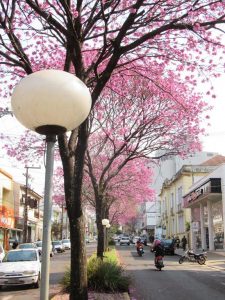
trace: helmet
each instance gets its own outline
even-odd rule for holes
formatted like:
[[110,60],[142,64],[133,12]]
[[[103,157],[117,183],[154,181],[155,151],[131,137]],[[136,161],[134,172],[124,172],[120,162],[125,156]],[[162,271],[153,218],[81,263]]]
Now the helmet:
[[161,241],[157,239],[155,239],[153,245],[153,247],[157,246],[162,243],[161,242]]

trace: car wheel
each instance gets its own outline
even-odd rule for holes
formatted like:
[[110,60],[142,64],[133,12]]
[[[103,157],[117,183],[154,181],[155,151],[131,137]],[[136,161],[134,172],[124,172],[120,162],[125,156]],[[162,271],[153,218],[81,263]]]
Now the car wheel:
[[37,281],[34,285],[35,288],[39,288],[40,286],[40,272],[37,280]]

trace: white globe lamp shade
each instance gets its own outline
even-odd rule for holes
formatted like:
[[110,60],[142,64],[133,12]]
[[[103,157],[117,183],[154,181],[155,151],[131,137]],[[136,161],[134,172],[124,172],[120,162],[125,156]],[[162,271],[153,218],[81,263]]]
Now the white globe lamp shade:
[[21,80],[12,93],[11,103],[13,113],[20,123],[21,123],[27,128],[42,134],[48,135],[51,134],[58,134],[75,129],[77,127],[86,119],[90,111],[92,102],[90,92],[84,83],[77,77],[67,72],[59,70],[43,70],[31,74]]
[[107,228],[109,229],[111,226],[110,224],[107,224],[106,227]]
[[102,225],[105,226],[109,224],[109,220],[107,219],[102,219]]

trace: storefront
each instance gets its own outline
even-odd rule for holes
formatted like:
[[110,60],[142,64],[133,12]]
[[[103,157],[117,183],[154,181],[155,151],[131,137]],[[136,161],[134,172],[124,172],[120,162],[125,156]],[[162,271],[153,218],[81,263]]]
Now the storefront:
[[212,250],[221,249],[225,249],[224,238],[225,216],[225,191],[224,187],[225,183],[225,165],[218,166],[218,168],[208,175],[199,180],[196,184],[192,186],[188,194],[183,197],[184,201],[184,206],[187,208],[191,208],[191,247],[194,249],[207,249]]
[[0,244],[2,244],[5,250],[8,250],[9,248],[9,242],[11,231],[12,230],[14,229],[15,223],[14,213],[13,209],[7,208],[4,206],[0,206]]

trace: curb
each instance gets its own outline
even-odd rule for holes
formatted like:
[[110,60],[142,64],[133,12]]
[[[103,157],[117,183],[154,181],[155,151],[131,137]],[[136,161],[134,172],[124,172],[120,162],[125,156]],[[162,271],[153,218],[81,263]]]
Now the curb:
[[[128,293],[116,293],[112,294],[102,293],[95,293],[97,292],[89,294],[90,298],[89,296],[88,299],[93,300],[130,300],[130,297]],[[54,300],[69,300],[69,294],[58,294],[49,299]]]

